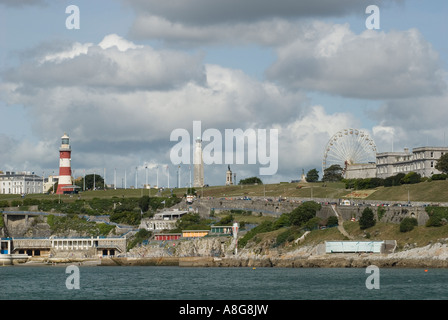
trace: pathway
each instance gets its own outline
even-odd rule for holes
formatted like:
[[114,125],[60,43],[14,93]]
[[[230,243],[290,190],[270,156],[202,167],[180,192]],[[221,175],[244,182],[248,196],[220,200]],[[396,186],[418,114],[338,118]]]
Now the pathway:
[[352,240],[354,239],[354,237],[347,233],[343,226],[343,219],[341,215],[340,215],[336,209],[336,205],[331,205],[331,207],[333,210],[335,214],[338,219],[338,229],[343,235]]

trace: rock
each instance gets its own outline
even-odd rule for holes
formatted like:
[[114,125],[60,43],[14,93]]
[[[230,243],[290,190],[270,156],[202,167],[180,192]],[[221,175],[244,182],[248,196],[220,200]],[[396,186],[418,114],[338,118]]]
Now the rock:
[[134,259],[164,258],[168,257],[182,259],[181,266],[249,267],[283,267],[306,268],[318,267],[329,268],[365,268],[372,264],[378,267],[399,267],[404,268],[411,267],[416,268],[423,267],[428,268],[433,267],[448,267],[448,248],[447,239],[430,244],[424,247],[418,247],[414,244],[408,245],[406,250],[394,253],[384,254],[363,253],[351,254],[325,254],[325,244],[300,246],[292,250],[286,250],[278,248],[273,248],[268,244],[261,246],[256,245],[238,250],[238,255],[234,256],[234,247],[231,239],[227,237],[208,237],[199,239],[148,245],[132,249],[128,255]]

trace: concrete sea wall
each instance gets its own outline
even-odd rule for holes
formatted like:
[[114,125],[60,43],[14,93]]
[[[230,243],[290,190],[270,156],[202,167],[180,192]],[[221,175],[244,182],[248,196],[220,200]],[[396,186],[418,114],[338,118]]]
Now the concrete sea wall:
[[[238,199],[202,199],[197,202],[193,203],[192,208],[205,215],[209,214],[212,209],[217,213],[225,211],[236,210],[241,210],[252,211],[252,214],[256,214],[268,215],[277,217],[284,213],[290,212],[299,206],[304,199],[289,199],[286,201],[267,201],[263,199],[240,200]],[[361,215],[363,210],[367,207],[371,208],[378,219],[377,212],[379,208],[383,208],[385,212],[380,221],[384,222],[399,223],[406,217],[415,217],[418,221],[419,225],[424,225],[429,218],[424,206],[393,206],[392,202],[390,206],[380,206],[381,202],[372,202],[373,206],[369,203],[368,205],[360,203],[362,205],[350,206],[345,206],[337,205],[338,212],[342,217],[345,222],[353,218],[358,219]],[[322,208],[317,214],[318,217],[325,219],[334,214],[329,204],[324,204],[334,202],[334,200],[329,199],[314,199],[313,201],[323,203]]]

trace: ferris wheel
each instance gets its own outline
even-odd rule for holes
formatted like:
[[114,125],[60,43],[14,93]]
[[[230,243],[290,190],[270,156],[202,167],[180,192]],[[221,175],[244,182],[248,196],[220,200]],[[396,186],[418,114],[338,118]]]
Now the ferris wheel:
[[322,165],[323,173],[324,170],[332,165],[337,164],[345,171],[348,165],[353,164],[367,163],[376,161],[376,155],[377,149],[373,139],[369,136],[367,132],[356,129],[343,129],[332,136],[325,148]]

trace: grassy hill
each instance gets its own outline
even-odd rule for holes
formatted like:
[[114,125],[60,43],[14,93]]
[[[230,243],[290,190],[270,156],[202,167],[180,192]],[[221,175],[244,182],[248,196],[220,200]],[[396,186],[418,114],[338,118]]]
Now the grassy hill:
[[[333,199],[346,198],[350,199],[353,195],[352,190],[347,190],[344,183],[321,183],[323,182],[297,184],[297,183],[284,183],[277,184],[234,186],[213,186],[196,189],[197,194],[204,197],[241,197],[245,196],[250,197],[265,197],[269,198],[282,197],[315,198],[324,198]],[[410,201],[431,202],[448,202],[448,180],[441,180],[439,181],[423,182],[416,184],[411,184],[393,187],[379,187],[375,189],[363,190],[354,193],[356,199],[356,194],[363,196],[367,200],[396,201],[408,201],[408,193]],[[79,198],[84,199],[122,197],[140,197],[144,195],[155,196],[158,194],[162,196],[170,196],[171,192],[169,189],[159,193],[154,189],[149,190],[141,189],[118,189],[116,190],[108,190],[86,191],[79,194],[71,196],[65,195],[45,195],[41,194],[27,195],[26,198],[51,199],[60,199],[66,201],[75,200]],[[21,200],[21,195],[0,195],[0,200]],[[187,188],[173,189],[175,196],[182,197],[186,192]]]
[[[204,197],[229,198],[246,196],[251,197],[265,197],[269,198],[282,197],[315,198],[326,198],[330,199],[349,198],[353,195],[353,190],[347,190],[344,183],[326,183],[319,182],[306,184],[288,183],[282,183],[262,185],[240,186],[214,186],[196,189],[197,194]],[[448,233],[448,224],[440,227],[431,227],[419,226],[410,232],[400,233],[398,224],[387,224],[378,222],[375,226],[365,230],[360,230],[358,222],[345,221],[344,227],[354,238],[359,240],[368,239],[396,239],[400,248],[408,244],[422,246],[441,238],[445,238]],[[409,193],[409,200],[431,203],[448,202],[448,180],[442,181],[421,182],[417,184],[405,185],[394,187],[380,187],[375,189],[358,191],[359,194],[365,193],[365,200],[396,201],[407,201]],[[159,193],[157,190],[131,189],[119,189],[117,190],[103,190],[82,192],[78,195],[51,195],[41,194],[27,195],[24,199],[55,200],[60,200],[65,203],[78,200],[109,199],[114,197],[123,198],[139,198],[143,195],[169,197],[171,193],[170,189]],[[304,243],[314,243],[329,240],[343,240],[344,236],[335,228],[330,228],[323,230],[313,230]],[[267,220],[273,220],[273,217],[245,216],[234,216],[238,221],[253,224],[259,224]],[[20,202],[24,200],[20,195],[0,195],[0,203],[5,200],[9,202],[15,201]],[[259,237],[276,238],[287,230],[282,228],[266,234]],[[173,189],[173,193],[180,198],[187,192],[185,188]]]
[[380,187],[366,199],[370,200],[408,201],[408,191],[410,201],[431,202],[448,202],[448,180],[441,180],[439,181],[423,182],[415,184],[404,185],[393,187]]

